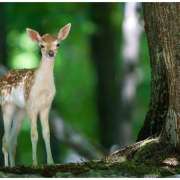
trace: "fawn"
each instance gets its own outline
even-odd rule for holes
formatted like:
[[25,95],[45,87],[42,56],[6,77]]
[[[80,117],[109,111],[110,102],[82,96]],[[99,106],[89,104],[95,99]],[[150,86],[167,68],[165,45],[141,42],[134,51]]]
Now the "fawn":
[[48,117],[52,102],[55,95],[55,89],[54,78],[53,73],[54,61],[60,42],[66,38],[70,32],[71,24],[69,23],[60,29],[57,36],[53,36],[49,34],[45,34],[41,36],[37,31],[27,28],[27,32],[29,36],[33,41],[38,43],[41,50],[42,57],[41,62],[38,68],[30,69],[26,69],[14,70],[10,71],[0,79],[0,102],[2,109],[3,118],[4,126],[4,134],[2,142],[2,148],[4,159],[5,166],[15,166],[15,158],[17,141],[17,137],[21,127],[22,121],[26,112],[30,120],[31,127],[31,131],[32,153],[33,166],[37,166],[37,158],[36,154],[38,137],[37,126],[37,118],[39,114],[43,133],[43,137],[45,144],[47,156],[47,164],[53,164],[53,160],[51,152],[50,141],[50,137]]

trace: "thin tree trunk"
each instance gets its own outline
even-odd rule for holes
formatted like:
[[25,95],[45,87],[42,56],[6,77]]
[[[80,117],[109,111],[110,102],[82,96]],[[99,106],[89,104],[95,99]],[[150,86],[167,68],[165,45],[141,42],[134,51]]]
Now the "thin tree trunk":
[[103,146],[108,149],[114,144],[119,144],[119,140],[118,135],[119,135],[118,128],[118,123],[119,119],[118,114],[118,103],[119,99],[118,94],[118,83],[116,79],[117,73],[116,69],[117,65],[117,58],[118,52],[116,46],[117,41],[115,36],[116,32],[114,26],[112,22],[112,15],[114,11],[117,4],[113,3],[93,3],[91,7],[92,20],[95,24],[97,30],[92,37],[91,41],[92,57],[94,61],[95,68],[97,75],[97,95],[99,118],[100,139]]
[[123,25],[123,40],[124,38],[123,45],[123,57],[122,66],[123,70],[120,95],[121,96],[120,101],[120,116],[119,133],[120,145],[121,147],[127,145],[131,142],[132,142],[132,117],[134,106],[134,101],[136,93],[136,90],[138,82],[138,78],[137,69],[139,57],[139,48],[140,40],[142,32],[142,26],[140,22],[139,15],[138,11],[137,11],[139,4],[136,2],[133,3],[131,2],[125,4],[124,16]]
[[180,66],[179,59],[180,61],[179,51],[180,45],[179,47],[180,37],[179,33],[180,31],[180,18],[179,14],[180,10],[180,3],[145,3],[144,8],[145,24],[147,35],[150,51],[151,62],[152,70],[152,88],[151,105],[149,113],[147,114],[146,121],[149,122],[150,127],[147,127],[147,132],[145,132],[145,128],[141,131],[142,135],[143,130],[145,135],[149,133],[149,128],[155,126],[153,130],[159,133],[164,126],[164,130],[161,135],[162,139],[168,141],[175,146],[179,148],[180,142],[180,124],[179,126],[180,119],[179,115],[180,111]]
[[5,7],[5,3],[0,3],[0,63],[6,66],[7,66],[8,62],[7,64],[7,53],[6,38],[7,34],[6,33],[6,22]]

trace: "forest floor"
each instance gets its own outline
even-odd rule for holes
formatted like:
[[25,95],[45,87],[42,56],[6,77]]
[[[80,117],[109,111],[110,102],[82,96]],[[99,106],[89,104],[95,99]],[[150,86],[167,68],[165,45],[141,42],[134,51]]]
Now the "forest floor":
[[60,164],[49,166],[34,167],[17,166],[19,167],[8,168],[0,167],[0,177],[171,177],[179,173],[180,173],[180,157],[178,152],[176,152],[174,148],[168,144],[161,143],[158,138],[154,139],[148,139],[131,145],[119,150],[100,160],[97,160],[79,163]]

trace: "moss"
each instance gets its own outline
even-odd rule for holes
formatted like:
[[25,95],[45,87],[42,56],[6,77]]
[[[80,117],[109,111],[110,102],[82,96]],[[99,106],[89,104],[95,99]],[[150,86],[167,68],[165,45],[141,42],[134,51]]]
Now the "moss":
[[[169,157],[173,157],[177,159],[178,162],[179,160],[178,154],[173,147],[169,144],[162,143],[158,141],[154,141],[149,143],[144,146],[141,147],[135,154],[133,158],[134,161],[138,163],[140,163],[142,162],[147,165],[160,166],[165,165],[165,159],[166,161]],[[167,163],[168,165],[168,162]]]
[[[43,166],[35,168],[22,166],[11,168],[0,168],[0,177],[164,177],[171,176],[177,173],[180,173],[179,158],[179,154],[168,144],[164,144],[158,141],[158,139],[152,139],[154,140],[143,141],[142,143],[138,143],[130,146],[119,151],[102,160],[91,161],[80,163],[72,163],[61,165]],[[117,159],[117,161],[114,160]]]
[[123,176],[136,177],[149,177],[153,175],[154,178],[154,176],[159,177],[163,177],[166,173],[166,175],[170,175],[174,174],[172,173],[167,170],[160,167],[149,165],[147,165],[141,162],[142,163],[138,163],[133,161],[126,161],[126,162],[118,164],[117,164],[114,166],[112,166],[113,169],[119,171],[121,171]]
[[13,170],[12,169],[14,168],[8,169],[6,167],[6,171],[5,171],[1,169],[0,176],[3,177],[57,177],[146,177],[163,177],[167,176],[174,175],[175,172],[170,171],[169,169],[156,166],[152,166],[137,162],[133,161],[128,161],[121,163],[119,163],[109,164],[102,161],[96,162],[97,161],[91,162],[90,162],[79,164],[74,163],[65,165],[47,166],[34,169],[30,167],[19,167]]

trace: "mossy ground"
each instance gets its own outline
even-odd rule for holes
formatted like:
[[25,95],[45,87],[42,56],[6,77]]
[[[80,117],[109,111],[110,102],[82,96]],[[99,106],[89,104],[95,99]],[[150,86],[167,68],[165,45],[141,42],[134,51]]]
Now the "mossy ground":
[[158,139],[153,139],[131,146],[112,154],[105,158],[101,160],[85,162],[81,163],[71,163],[63,165],[44,166],[35,168],[22,166],[11,168],[0,168],[0,177],[164,177],[171,176],[180,172],[179,162],[180,162],[179,154],[168,144],[161,143]]

